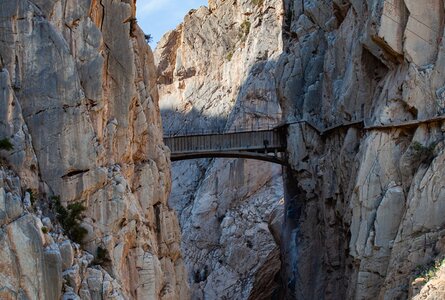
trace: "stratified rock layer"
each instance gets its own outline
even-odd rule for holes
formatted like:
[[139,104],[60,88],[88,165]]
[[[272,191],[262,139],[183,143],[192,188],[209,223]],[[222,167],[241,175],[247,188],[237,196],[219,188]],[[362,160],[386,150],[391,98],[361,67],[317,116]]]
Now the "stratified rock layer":
[[[20,183],[15,183],[12,199],[25,199],[23,206],[30,212],[24,215],[19,211],[6,212],[8,225],[0,231],[8,236],[2,249],[18,259],[4,262],[0,269],[1,285],[0,289],[6,298],[58,299],[62,290],[68,293],[67,299],[76,294],[82,299],[183,299],[188,297],[187,286],[179,246],[179,227],[174,212],[167,207],[167,197],[171,187],[168,152],[163,144],[153,56],[135,20],[135,1],[91,0],[67,0],[57,1],[35,0],[0,1],[0,95],[0,139],[8,138],[15,148],[11,151],[0,150],[1,155],[20,178]],[[64,244],[53,245],[43,241],[40,218],[44,219],[36,205],[32,207],[22,191],[32,189],[35,199],[48,199],[43,202],[45,207],[51,207],[49,196],[58,195],[64,205],[80,201],[86,208],[82,226],[88,230],[81,247],[96,256],[99,246],[107,255],[107,271],[96,265],[99,259],[91,257],[85,264],[66,262],[72,251]],[[116,286],[120,292],[111,292]]]

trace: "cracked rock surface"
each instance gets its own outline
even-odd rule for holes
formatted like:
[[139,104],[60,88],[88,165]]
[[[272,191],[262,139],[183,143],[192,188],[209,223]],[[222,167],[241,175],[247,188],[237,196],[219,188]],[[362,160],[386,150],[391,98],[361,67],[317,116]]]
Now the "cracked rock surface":
[[[261,5],[255,4],[251,1],[210,1],[209,6],[192,10],[185,18],[183,23],[163,37],[155,50],[161,111],[164,129],[167,133],[180,134],[192,131],[244,130],[251,128],[265,128],[276,125],[281,118],[281,110],[276,92],[275,70],[282,47],[281,38],[282,31],[283,9],[281,1],[268,1]],[[182,250],[192,292],[192,299],[268,299],[280,283],[275,280],[280,268],[279,247],[275,237],[279,236],[283,210],[283,186],[280,165],[243,159],[203,159],[192,161],[176,162],[172,164],[172,193],[169,200],[170,205],[177,211],[182,231]]]
[[[9,187],[2,190],[2,199],[6,202],[1,211],[3,252],[0,273],[1,299],[59,299],[63,294],[63,299],[184,299],[188,297],[188,286],[179,247],[180,242],[179,227],[175,213],[167,206],[167,199],[170,189],[170,164],[163,141],[153,56],[135,20],[135,1],[93,0],[5,0],[0,2],[0,117],[0,139],[6,138],[13,144],[14,150],[0,150],[3,165],[14,171],[14,176],[3,172],[2,179]],[[59,196],[63,205],[81,203],[85,206],[81,226],[88,231],[79,249],[65,238],[56,237],[51,224],[51,196]],[[106,256],[106,263],[101,261],[99,248]],[[42,234],[42,222],[49,233]]]
[[[445,97],[444,4],[443,0],[303,0],[248,0],[234,1],[210,0],[208,6],[191,11],[176,29],[164,35],[153,56],[135,19],[135,0],[0,0],[0,140],[7,139],[14,149],[0,149],[0,299],[407,299],[443,299],[443,265],[435,267],[445,257],[445,151],[444,132]],[[170,173],[169,151],[162,143],[161,112],[165,132],[184,133],[187,129],[228,131],[287,123],[287,170],[269,163],[238,159],[207,159],[174,163]],[[80,224],[87,232],[80,246],[72,241],[54,214],[55,196],[59,196],[63,206],[80,202],[86,207]],[[434,266],[434,277],[429,275],[428,266]]]
[[[270,253],[260,253],[276,240],[280,247],[281,258],[280,285],[262,290],[264,296],[274,295],[288,299],[403,299],[414,296],[421,290],[411,288],[419,266],[427,265],[441,258],[443,254],[445,200],[443,192],[444,126],[444,3],[438,0],[416,1],[412,0],[250,1],[214,1],[189,13],[179,27],[165,35],[155,51],[164,128],[168,132],[181,133],[188,127],[210,130],[232,130],[237,126],[280,121],[288,124],[288,159],[291,167],[283,174],[284,191],[271,187],[279,183],[280,171],[262,163],[239,160],[205,160],[175,163],[173,167],[173,193],[169,201],[179,214],[183,237],[182,247],[195,299],[218,297],[257,299],[255,278],[265,272],[262,267],[251,269],[243,244],[236,239],[250,240],[252,218],[243,219],[242,215],[256,210],[256,196],[271,208],[285,195],[283,228],[278,227],[278,238],[251,250],[249,256],[266,258]],[[252,270],[245,274],[228,260],[234,246],[238,251],[241,263]],[[421,291],[421,297],[437,297],[439,279]],[[262,212],[263,216],[275,216],[274,209]],[[276,271],[268,264],[266,273],[270,275]],[[269,222],[270,236],[276,236]]]
[[[404,299],[415,296],[410,287],[417,275],[417,267],[439,260],[444,253],[443,243],[445,219],[439,216],[444,214],[443,175],[444,144],[443,123],[444,105],[441,94],[445,81],[443,73],[444,52],[442,38],[444,31],[443,1],[398,1],[313,1],[287,2],[286,39],[285,53],[281,60],[281,104],[288,120],[308,120],[322,128],[361,121],[361,125],[340,127],[322,136],[311,127],[303,124],[289,125],[288,149],[293,171],[286,179],[289,192],[296,196],[295,200],[286,202],[286,217],[281,246],[283,257],[282,278],[287,281],[283,293],[287,297],[311,299],[334,298],[361,299]],[[391,124],[413,124],[396,127]]]

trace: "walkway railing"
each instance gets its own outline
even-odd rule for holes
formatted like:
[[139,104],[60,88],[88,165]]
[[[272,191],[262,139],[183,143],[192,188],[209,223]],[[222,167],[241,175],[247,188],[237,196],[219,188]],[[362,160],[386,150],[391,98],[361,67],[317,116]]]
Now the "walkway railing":
[[214,157],[234,157],[258,159],[283,164],[285,164],[284,155],[279,156],[286,150],[286,141],[285,132],[282,127],[271,128],[252,131],[246,131],[246,127],[241,130],[233,128],[233,131],[218,133],[213,132],[211,133],[196,132],[192,134],[172,136],[164,136],[164,143],[170,148],[172,161],[197,158]]
[[279,127],[282,124],[276,123],[270,123],[264,124],[257,124],[237,126],[233,126],[228,129],[223,128],[201,129],[182,129],[171,131],[164,132],[164,138],[174,137],[179,136],[192,136],[199,135],[222,134],[234,133],[251,132],[255,132],[269,130]]
[[422,120],[412,120],[394,123],[374,125],[367,125],[365,120],[355,120],[323,128],[319,128],[315,123],[305,120],[298,120],[281,125],[275,124],[263,124],[256,126],[233,127],[232,130],[215,132],[214,130],[210,131],[199,130],[191,132],[186,132],[167,133],[164,137],[164,143],[170,148],[172,161],[177,160],[196,158],[213,157],[243,157],[263,160],[286,164],[284,155],[279,156],[278,153],[284,153],[286,149],[286,127],[292,124],[303,123],[311,127],[317,131],[320,136],[324,136],[333,133],[342,128],[358,127],[365,131],[380,130],[386,130],[398,128],[411,127],[437,122],[445,121],[445,116],[441,115]]
[[164,139],[165,144],[170,148],[172,154],[196,152],[227,151],[265,151],[269,152],[273,150],[281,150],[285,148],[285,139],[282,135],[280,130],[276,129],[270,130],[249,131],[239,132],[225,132],[220,134],[216,133],[204,134],[197,134],[180,136],[166,137]]

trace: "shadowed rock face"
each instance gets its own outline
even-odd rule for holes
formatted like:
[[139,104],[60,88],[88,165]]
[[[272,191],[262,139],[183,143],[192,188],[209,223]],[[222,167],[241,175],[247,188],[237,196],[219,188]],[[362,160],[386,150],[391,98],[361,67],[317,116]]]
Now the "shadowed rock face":
[[[283,56],[282,103],[296,119],[310,119],[322,128],[357,120],[364,120],[364,129],[351,127],[340,129],[320,139],[312,129],[299,125],[291,126],[288,140],[290,161],[294,170],[291,181],[298,186],[297,190],[300,195],[296,201],[288,204],[291,211],[295,206],[302,212],[287,222],[283,233],[292,239],[283,239],[282,252],[285,258],[282,273],[287,282],[285,295],[312,299],[344,297],[358,299],[392,299],[408,297],[417,266],[439,258],[444,252],[442,245],[444,222],[434,216],[443,212],[441,189],[443,146],[442,121],[408,127],[366,130],[367,127],[429,119],[444,114],[441,92],[445,79],[441,73],[443,52],[440,39],[424,40],[428,36],[443,36],[443,1],[425,1],[422,8],[414,6],[414,1],[336,1],[326,4],[315,1],[307,1],[302,4],[288,4],[289,16],[284,25],[291,30],[286,45],[287,54]],[[292,82],[285,80],[299,74],[304,78],[297,90],[301,104],[293,104]],[[429,35],[421,34],[426,26],[432,30]],[[298,72],[294,73],[296,62],[300,62]],[[419,21],[423,22],[423,26],[412,26]]]
[[[0,154],[19,177],[9,174],[2,177],[6,183],[6,208],[18,201],[19,213],[7,214],[7,223],[0,231],[0,242],[6,246],[1,248],[11,259],[4,262],[0,271],[0,284],[1,298],[58,299],[64,292],[67,299],[76,294],[83,299],[183,299],[189,297],[179,247],[179,227],[174,212],[167,207],[167,196],[170,190],[170,165],[167,156],[168,151],[163,144],[153,56],[135,20],[135,1],[89,0],[36,1],[20,0],[0,2],[0,138],[8,138],[14,146],[13,152],[0,150]],[[59,195],[64,205],[81,201],[86,208],[82,225],[89,232],[83,240],[82,248],[95,255],[99,246],[107,253],[104,268],[99,267],[97,259],[67,243],[57,226],[46,234],[41,233],[41,221],[49,211],[29,207],[30,195],[22,192],[30,188],[37,200],[44,199],[43,207],[51,206],[49,195]],[[65,254],[74,252],[75,258],[65,260]],[[62,271],[65,282],[62,289]]]
[[[232,1],[209,1],[209,7],[191,12],[177,29],[167,34],[156,48],[161,106],[166,130],[181,131],[189,125],[207,129],[224,127],[228,129],[243,123],[280,119],[285,122],[307,120],[321,128],[359,121],[364,121],[364,128],[353,126],[339,128],[322,137],[312,128],[302,124],[290,125],[288,136],[288,152],[291,169],[284,176],[285,211],[280,243],[281,259],[281,284],[275,295],[282,298],[323,299],[402,299],[419,292],[410,288],[417,267],[438,259],[445,253],[443,245],[444,227],[443,167],[443,123],[439,121],[401,127],[381,129],[374,127],[434,118],[444,113],[443,37],[444,1],[377,0],[373,1],[279,1]],[[271,239],[261,247],[248,250],[249,256],[258,255],[259,264],[251,268],[240,239],[248,240],[251,218],[236,217],[258,206],[256,199],[270,208],[283,193],[280,188],[271,198],[272,187],[263,182],[279,184],[273,167],[259,163],[221,160],[207,161],[177,163],[173,168],[173,193],[169,201],[179,214],[183,235],[182,247],[190,278],[198,274],[192,286],[196,298],[231,296],[247,299],[256,295],[255,279],[258,274],[264,274],[261,261],[270,255],[261,251],[274,243]],[[236,249],[244,262],[234,266],[228,261],[230,249]],[[273,211],[267,210],[260,215],[274,215]],[[239,265],[245,266],[248,271],[244,274]],[[422,297],[427,297],[427,290],[422,290]],[[275,271],[271,266],[269,279]]]

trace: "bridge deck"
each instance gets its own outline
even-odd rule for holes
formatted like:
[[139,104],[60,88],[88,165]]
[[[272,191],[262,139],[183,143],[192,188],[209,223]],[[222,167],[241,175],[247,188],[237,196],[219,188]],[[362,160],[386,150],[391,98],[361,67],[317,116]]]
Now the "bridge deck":
[[[278,156],[277,153],[283,154],[286,148],[286,128],[292,124],[304,123],[317,131],[321,137],[334,132],[341,128],[358,127],[365,131],[380,130],[391,130],[399,128],[408,128],[417,127],[423,124],[427,124],[445,121],[445,116],[441,115],[427,119],[415,120],[411,120],[399,123],[394,123],[374,125],[367,126],[365,119],[350,121],[338,124],[325,128],[320,128],[315,124],[307,120],[298,120],[288,123],[279,125],[273,129],[263,130],[256,130],[240,132],[197,134],[178,136],[168,136],[164,137],[164,142],[171,150],[171,160],[174,161],[186,159],[190,159],[210,157],[237,157],[263,160],[286,165],[286,158],[284,155]],[[272,152],[275,155],[267,155]]]
[[184,136],[165,137],[164,140],[165,144],[170,148],[172,155],[205,152],[222,152],[245,151],[259,151],[264,152],[266,149],[271,152],[284,150],[286,145],[285,140],[280,131],[276,129],[266,130],[250,132],[240,132],[216,134],[208,134]]

